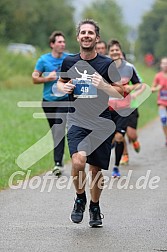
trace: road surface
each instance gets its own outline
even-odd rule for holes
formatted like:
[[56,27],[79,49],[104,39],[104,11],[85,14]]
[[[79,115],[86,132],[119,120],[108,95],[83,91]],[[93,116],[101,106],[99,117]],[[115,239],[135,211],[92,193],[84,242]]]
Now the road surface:
[[101,252],[146,252],[167,251],[167,149],[164,145],[163,133],[158,119],[139,131],[139,137],[141,144],[141,152],[138,154],[134,152],[132,146],[128,146],[130,153],[130,165],[121,168],[122,180],[115,180],[111,179],[111,172],[113,161],[113,157],[111,160],[110,170],[104,173],[106,181],[104,190],[101,199],[101,209],[105,217],[103,221],[103,228],[88,228],[89,215],[87,207],[82,224],[74,224],[70,222],[69,217],[73,204],[74,195],[74,190],[70,183],[70,165],[67,165],[64,175],[61,179],[55,180],[53,176],[49,175],[46,186],[44,176],[28,180],[24,184],[20,182],[20,189],[9,189],[0,192],[0,251],[5,252],[9,251],[14,252],[73,252],[92,252],[96,251]]

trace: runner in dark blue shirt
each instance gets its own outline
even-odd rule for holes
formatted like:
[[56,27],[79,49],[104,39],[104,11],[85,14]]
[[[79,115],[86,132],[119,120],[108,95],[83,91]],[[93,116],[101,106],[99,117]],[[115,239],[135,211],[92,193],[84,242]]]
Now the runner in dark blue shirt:
[[118,86],[112,86],[111,83],[115,81],[115,79],[119,80],[119,76],[112,65],[112,60],[96,53],[95,48],[96,43],[99,39],[99,28],[93,20],[85,20],[78,25],[77,32],[77,39],[80,45],[80,53],[66,58],[63,62],[61,70],[62,74],[58,84],[59,89],[65,93],[68,93],[71,101],[71,107],[75,107],[75,111],[71,109],[68,115],[68,140],[69,148],[72,160],[72,175],[77,195],[71,216],[71,220],[75,223],[79,223],[82,221],[86,203],[85,184],[85,166],[86,162],[89,163],[89,170],[91,174],[91,183],[90,188],[91,198],[89,210],[90,214],[90,218],[89,225],[92,227],[102,225],[102,218],[99,205],[99,200],[103,185],[103,177],[101,169],[108,169],[111,150],[111,142],[112,138],[111,134],[115,129],[115,124],[110,120],[110,115],[108,107],[108,102],[109,96],[121,97],[122,88]]

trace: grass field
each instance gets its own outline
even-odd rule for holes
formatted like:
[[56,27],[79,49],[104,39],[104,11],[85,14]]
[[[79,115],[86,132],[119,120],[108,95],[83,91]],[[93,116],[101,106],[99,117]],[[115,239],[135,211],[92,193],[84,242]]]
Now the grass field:
[[[142,127],[147,123],[154,119],[158,114],[157,101],[156,103],[157,98],[157,94],[155,93],[154,93],[150,95],[148,99],[144,101],[144,102],[139,108],[140,117],[139,120],[139,127]],[[144,65],[140,64],[135,64],[135,65],[141,76],[144,82],[150,86],[152,85],[153,79],[156,72],[153,68],[149,68]]]
[[[41,101],[41,86],[31,86],[31,87],[11,89],[5,89],[1,90],[1,103],[0,122],[1,120],[0,129],[0,150],[1,148],[0,157],[0,189],[4,188],[8,186],[8,179],[12,173],[16,171],[21,170],[17,165],[15,161],[20,154],[47,134],[49,127],[45,119],[33,119],[33,112],[42,112],[42,108],[20,108],[16,106],[19,101]],[[31,176],[33,176],[41,173],[52,168],[54,164],[53,161],[53,153],[51,152],[44,157],[31,167]],[[69,158],[68,149],[65,154],[65,163]],[[50,143],[52,144],[52,138],[49,138]],[[17,179],[24,178],[22,177],[16,176]]]
[[[3,63],[0,63],[0,72],[2,77],[0,81],[0,90],[1,94],[0,107],[0,170],[0,189],[8,188],[8,181],[10,176],[16,171],[21,171],[15,161],[20,154],[47,134],[49,128],[46,119],[33,119],[33,112],[41,112],[42,108],[19,108],[16,104],[20,101],[41,101],[42,93],[42,85],[33,85],[31,81],[31,75],[36,59],[24,58],[24,57],[12,55],[9,62],[7,59],[1,48],[2,58],[4,57]],[[140,107],[140,115],[139,126],[141,127],[157,116],[156,95],[151,95]],[[30,167],[31,172],[31,176],[43,173],[45,171],[50,170],[53,166],[53,153],[52,151],[36,163]],[[141,73],[142,77],[146,83],[151,84],[155,71],[151,69],[147,69],[141,65],[136,65],[139,72]],[[65,162],[70,159],[67,146],[66,145],[65,158]],[[23,175],[17,175],[16,179],[24,179]],[[48,140],[52,143],[52,137]]]

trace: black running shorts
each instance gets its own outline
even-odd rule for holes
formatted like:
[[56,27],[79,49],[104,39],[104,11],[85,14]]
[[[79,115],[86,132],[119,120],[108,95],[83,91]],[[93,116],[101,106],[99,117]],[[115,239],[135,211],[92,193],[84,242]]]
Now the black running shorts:
[[126,125],[134,129],[137,129],[138,120],[139,116],[138,109],[135,109],[128,117],[128,125]]
[[115,123],[116,127],[115,133],[118,132],[122,134],[124,136],[126,132],[128,123],[128,120],[129,116],[124,117],[122,116],[114,110],[109,112],[111,112],[111,120]]
[[[89,136],[92,132],[93,131],[83,128],[73,125],[68,131],[67,135],[70,154],[71,158],[73,154],[78,152],[79,151],[84,151],[88,153],[86,162],[91,165],[93,165],[105,170],[107,170],[109,166],[111,150],[111,144],[113,136],[114,135],[110,135],[106,140],[102,141],[100,145],[96,149],[92,149],[94,144],[99,138],[98,134],[91,135],[91,137],[86,137]],[[85,137],[87,139],[84,141]],[[81,146],[79,144],[82,142]]]

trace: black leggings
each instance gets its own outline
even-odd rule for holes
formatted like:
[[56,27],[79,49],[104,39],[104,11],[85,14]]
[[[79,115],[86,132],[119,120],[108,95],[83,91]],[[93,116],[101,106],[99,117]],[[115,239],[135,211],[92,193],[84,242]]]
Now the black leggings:
[[[63,159],[65,143],[65,134],[66,124],[66,120],[68,109],[67,107],[63,108],[64,107],[55,107],[55,103],[44,100],[43,99],[42,106],[49,124],[50,128],[52,131],[53,140],[54,144],[54,159],[55,165],[58,161],[61,165]],[[56,113],[61,113],[61,115],[59,115]],[[62,101],[59,103],[63,103]]]

